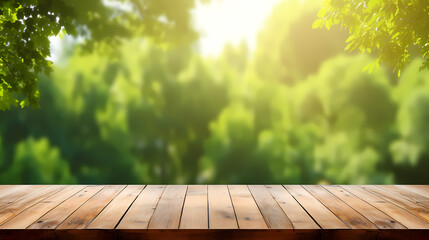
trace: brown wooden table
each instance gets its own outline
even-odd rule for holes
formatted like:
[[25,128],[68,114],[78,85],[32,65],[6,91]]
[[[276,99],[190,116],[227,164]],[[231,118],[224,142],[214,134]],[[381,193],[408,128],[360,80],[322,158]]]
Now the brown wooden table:
[[317,185],[275,185],[0,185],[0,239],[152,239],[429,239],[429,185],[334,185],[325,186]]

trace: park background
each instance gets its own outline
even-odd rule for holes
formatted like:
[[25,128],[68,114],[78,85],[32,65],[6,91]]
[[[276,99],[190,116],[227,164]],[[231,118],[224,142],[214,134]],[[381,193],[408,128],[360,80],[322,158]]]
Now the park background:
[[[89,52],[82,49],[82,39],[69,36],[52,38],[52,56],[54,71],[49,75],[39,74],[40,108],[16,106],[0,113],[0,183],[5,184],[123,184],[192,184],[196,183],[219,184],[429,184],[429,70],[419,71],[421,59],[413,59],[399,75],[391,69],[382,65],[371,70],[364,69],[377,59],[370,54],[349,53],[345,51],[347,32],[334,25],[331,30],[311,28],[320,8],[320,1],[274,0],[269,7],[255,6],[245,19],[246,6],[232,8],[228,13],[220,5],[225,4],[215,0],[208,4],[199,3],[191,12],[199,36],[170,46],[147,38],[135,38],[124,40],[113,52],[100,50]],[[242,41],[204,40],[204,31],[198,28],[198,21],[214,21],[215,35],[223,35],[222,30],[240,33],[239,27],[247,28],[246,22],[256,30],[254,35],[244,36]],[[228,21],[238,21],[237,29],[229,29]],[[255,19],[256,10],[267,12]],[[210,15],[211,8],[219,10]],[[229,19],[222,14],[230,14]]]

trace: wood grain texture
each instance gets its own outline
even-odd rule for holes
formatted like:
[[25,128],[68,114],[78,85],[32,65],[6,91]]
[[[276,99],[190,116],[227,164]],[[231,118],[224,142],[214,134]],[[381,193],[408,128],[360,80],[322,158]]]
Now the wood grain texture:
[[179,229],[208,229],[208,200],[207,198],[208,190],[206,185],[189,185],[187,191],[184,205],[182,214]]
[[60,229],[82,229],[86,228],[91,221],[120,193],[125,187],[121,185],[113,185],[111,186],[107,186],[105,187],[91,198],[85,203],[81,206],[63,222],[56,228]]
[[426,221],[429,221],[429,209],[425,208],[414,202],[410,201],[407,199],[397,195],[393,193],[378,187],[374,186],[362,186],[362,188],[384,199],[393,203],[398,206],[403,208],[423,219]]
[[85,202],[103,188],[105,186],[88,186],[75,195],[71,197],[45,214],[27,228],[30,229],[54,229]]
[[327,190],[346,203],[351,207],[364,216],[373,223],[380,229],[405,229],[405,226],[396,221],[391,217],[368,203],[345,190],[340,186],[324,186]]
[[344,202],[331,193],[321,186],[317,186],[315,185],[311,186],[305,185],[304,188],[308,191],[316,198],[325,206],[352,229],[377,229],[377,227],[371,222]]
[[318,224],[322,229],[348,229],[350,228],[328,209],[301,186],[295,185],[283,185],[290,193],[300,204],[312,217]]
[[16,216],[10,220],[0,226],[0,229],[24,229],[26,228],[50,210],[64,201],[78,192],[82,190],[85,186],[75,185],[77,186],[69,186],[57,192],[40,202],[26,209]]
[[410,229],[429,229],[429,223],[420,218],[406,210],[367,191],[358,186],[347,185],[349,186],[340,186],[352,194],[356,196],[370,204],[399,222],[406,227]]
[[28,196],[11,204],[4,208],[0,210],[0,224],[2,224],[14,217],[26,209],[46,198],[53,194],[54,193],[59,191],[64,188],[66,187],[64,186],[58,185],[52,185],[35,192]]
[[116,228],[119,229],[147,229],[150,220],[156,208],[160,198],[166,187],[165,185],[148,185],[140,194],[136,199],[123,218]]
[[209,213],[209,229],[237,229],[238,225],[228,189],[226,185],[209,185],[208,188]]
[[156,208],[148,227],[150,229],[178,229],[180,222],[181,215],[184,201],[187,189],[187,185],[168,185],[160,198],[157,209]]
[[429,198],[429,186],[425,185],[395,185],[395,186],[411,191],[416,193],[427,198]]
[[429,208],[429,198],[419,194],[409,189],[400,186],[388,185],[379,185],[377,186],[385,190],[394,193],[402,197],[423,207],[428,208]]
[[283,186],[279,185],[268,185],[267,188],[271,194],[288,217],[292,223],[294,229],[321,229],[301,206]]
[[272,229],[293,229],[292,223],[277,203],[264,185],[250,185],[248,186],[266,222],[268,227]]
[[89,229],[114,229],[130,206],[146,185],[129,185],[108,204],[102,211],[87,227]]
[[38,185],[0,185],[0,230],[0,239],[150,239],[154,240],[187,239],[265,239],[371,239],[375,240],[400,239],[429,239],[429,222],[424,217],[428,210],[427,205],[429,188],[424,185],[364,185],[360,186],[346,185],[331,186],[263,185],[137,185],[122,186]]
[[0,191],[0,209],[4,208],[14,203],[15,202],[20,200],[44,188],[49,187],[46,185],[20,185],[9,188],[5,188],[4,190]]
[[260,211],[251,193],[246,185],[232,185],[228,186],[233,205],[234,207],[239,228],[242,229],[266,229],[268,228]]

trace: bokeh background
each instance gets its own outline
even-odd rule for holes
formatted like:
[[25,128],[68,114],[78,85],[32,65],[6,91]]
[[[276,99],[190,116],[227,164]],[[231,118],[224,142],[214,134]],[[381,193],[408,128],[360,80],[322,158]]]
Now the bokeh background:
[[[40,75],[41,108],[16,108],[0,113],[0,184],[78,183],[177,184],[185,183],[230,184],[276,184],[394,184],[429,184],[429,71],[419,71],[420,59],[413,60],[399,76],[390,69],[381,66],[369,72],[363,69],[376,60],[373,56],[344,52],[347,33],[335,27],[331,30],[311,29],[321,3],[317,1],[278,0],[268,8],[267,18],[256,18],[257,22],[241,21],[240,29],[258,25],[256,34],[234,43],[221,42],[222,29],[229,29],[220,9],[216,18],[208,14],[221,3],[215,1],[192,10],[196,29],[200,31],[200,38],[169,46],[144,38],[135,38],[123,41],[113,53],[101,51],[82,53],[80,39],[66,36],[61,40],[52,39],[54,71],[50,76]],[[204,29],[198,29],[198,15],[213,21],[219,38],[204,40]],[[231,10],[233,17],[239,22],[246,7]],[[215,41],[213,49],[203,47],[211,41]]]

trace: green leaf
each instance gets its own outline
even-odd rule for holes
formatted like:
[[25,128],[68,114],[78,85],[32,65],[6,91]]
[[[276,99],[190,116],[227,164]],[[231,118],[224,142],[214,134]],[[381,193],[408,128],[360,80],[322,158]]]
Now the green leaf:
[[58,34],[58,35],[62,41],[63,38],[63,32],[61,30]]
[[23,108],[29,105],[28,99],[27,98],[23,100],[19,103],[21,108]]
[[323,20],[321,19],[317,19],[313,22],[312,27],[314,29],[321,28],[323,25]]
[[326,20],[325,22],[325,26],[329,31],[331,27],[332,27],[333,23],[333,22],[332,18],[330,18]]
[[356,36],[352,35],[348,37],[345,42],[348,43],[352,41],[355,37]]
[[317,15],[319,18],[324,18],[329,11],[329,8],[324,7],[320,9]]

